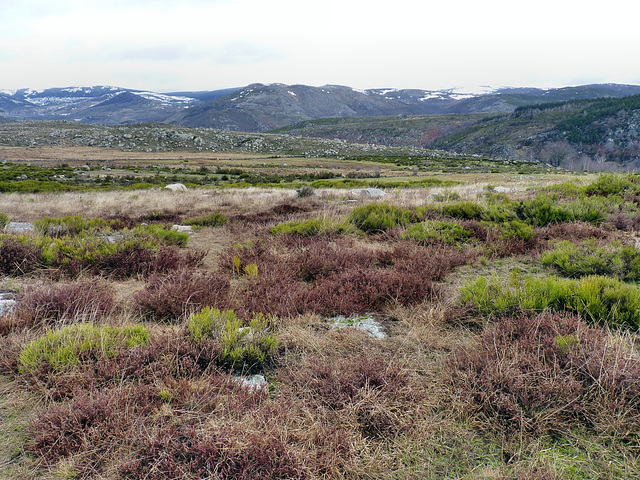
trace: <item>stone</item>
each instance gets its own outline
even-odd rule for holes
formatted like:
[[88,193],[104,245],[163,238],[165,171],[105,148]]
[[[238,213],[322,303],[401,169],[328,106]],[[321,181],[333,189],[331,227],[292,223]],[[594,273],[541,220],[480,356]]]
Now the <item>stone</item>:
[[176,184],[170,184],[164,187],[166,189],[168,189],[172,191],[187,191],[187,187],[183,184],[179,183],[174,183]]
[[387,336],[382,325],[377,320],[370,316],[352,317],[337,316],[328,319],[336,329],[351,327],[363,330],[370,334],[376,338],[384,338]]
[[193,232],[192,226],[188,225],[179,225],[175,224],[172,226],[172,230],[181,233],[185,233],[192,234]]
[[33,224],[29,222],[12,222],[7,223],[5,227],[5,231],[11,233],[21,233],[33,231],[35,228]]
[[8,313],[12,310],[16,303],[14,299],[10,298],[9,294],[4,293],[0,293],[0,315],[3,315]]
[[498,193],[508,193],[514,190],[503,186],[496,186],[498,187],[494,187],[493,190],[494,191]]
[[266,379],[263,375],[257,374],[258,375],[236,377],[235,379],[237,383],[241,386],[246,388],[251,391],[260,390],[266,390],[268,387],[268,383]]
[[375,198],[382,197],[387,195],[383,190],[376,188],[365,188],[363,189],[354,189],[350,191],[351,195],[362,197],[370,197]]

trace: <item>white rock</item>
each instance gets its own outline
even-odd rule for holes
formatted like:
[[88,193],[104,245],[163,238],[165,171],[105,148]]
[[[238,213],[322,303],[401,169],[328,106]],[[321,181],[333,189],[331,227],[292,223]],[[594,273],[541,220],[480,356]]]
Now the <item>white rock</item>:
[[363,197],[371,197],[375,198],[380,197],[387,195],[385,192],[380,189],[376,188],[366,188],[362,189],[354,189],[350,191],[351,195]]
[[334,327],[339,329],[349,327],[356,328],[367,332],[376,338],[385,338],[386,336],[382,325],[378,321],[373,318],[368,316],[356,317],[352,317],[336,316],[328,319]]
[[172,226],[172,230],[181,233],[186,233],[191,234],[193,233],[192,226],[188,225],[179,225],[175,224]]
[[235,379],[237,383],[241,386],[246,388],[251,391],[260,390],[266,390],[268,387],[268,383],[266,379],[263,375],[257,374],[258,375],[236,377]]
[[500,193],[508,193],[512,191],[513,189],[501,186],[498,186],[493,188],[493,191]]
[[21,233],[31,231],[35,228],[33,224],[29,222],[9,222],[5,227],[5,232],[16,233]]
[[183,184],[179,183],[174,183],[176,184],[170,184],[164,187],[166,189],[168,189],[172,191],[187,191],[187,187]]

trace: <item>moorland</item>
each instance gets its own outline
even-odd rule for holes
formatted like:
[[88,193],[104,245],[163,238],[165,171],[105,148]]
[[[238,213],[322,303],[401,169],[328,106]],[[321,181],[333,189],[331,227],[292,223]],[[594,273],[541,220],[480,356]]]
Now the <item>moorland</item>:
[[[640,474],[640,362],[638,338],[640,323],[640,254],[637,247],[640,218],[640,175],[569,172],[537,163],[264,134],[240,134],[153,124],[106,127],[53,122],[3,123],[0,152],[0,221],[5,228],[0,237],[0,478],[81,479],[254,479],[258,478],[535,479],[637,478]],[[163,189],[168,183],[183,183],[186,191]]]

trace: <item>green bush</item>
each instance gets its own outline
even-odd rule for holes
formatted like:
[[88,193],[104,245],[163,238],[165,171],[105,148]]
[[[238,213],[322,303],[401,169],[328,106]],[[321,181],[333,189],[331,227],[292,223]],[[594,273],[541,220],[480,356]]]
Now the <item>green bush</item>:
[[342,234],[355,233],[356,229],[351,225],[337,221],[325,218],[313,218],[301,222],[293,221],[279,224],[270,229],[271,235],[291,234],[301,236],[312,236],[326,234]]
[[189,219],[184,222],[187,226],[188,225],[203,227],[217,227],[225,225],[228,221],[227,217],[220,213],[216,211],[202,216]]
[[514,239],[528,241],[533,240],[536,234],[535,229],[530,225],[520,220],[515,219],[496,224],[495,225],[499,233],[500,239]]
[[9,217],[5,214],[4,213],[0,213],[0,228],[4,228],[9,222],[10,221]]
[[406,226],[419,220],[415,211],[382,203],[374,203],[354,208],[348,218],[348,222],[354,225],[361,230],[367,233],[376,233],[386,231],[397,226]]
[[485,212],[484,207],[479,203],[471,201],[461,201],[442,206],[442,213],[447,216],[460,219],[481,219]]
[[149,335],[146,329],[140,325],[136,325],[120,327],[100,326],[85,323],[81,323],[50,331],[43,336],[31,342],[24,347],[19,356],[20,368],[22,372],[36,369],[43,362],[49,364],[55,371],[65,371],[81,362],[80,358],[89,355],[100,357],[112,357],[119,349],[132,347],[145,344],[149,341]]
[[558,199],[550,196],[542,192],[532,199],[521,203],[517,206],[516,211],[518,218],[526,222],[535,226],[544,226],[553,223],[559,223],[568,222],[573,220],[573,216],[569,210],[562,206],[558,206]]
[[622,246],[618,244],[610,244],[607,248],[597,247],[593,241],[584,242],[579,245],[567,241],[563,241],[556,244],[553,250],[543,253],[541,257],[541,264],[553,268],[560,274],[566,277],[574,278],[591,275],[601,275],[614,276],[623,281],[640,281],[640,252],[631,246]]
[[222,358],[225,365],[230,368],[244,372],[249,372],[257,370],[264,365],[275,351],[277,344],[277,337],[269,332],[275,318],[257,313],[251,318],[247,325],[243,320],[238,318],[233,310],[221,310],[210,307],[206,307],[198,313],[190,315],[187,325],[191,338],[196,344],[206,339],[212,339],[220,342],[222,349]]
[[462,287],[461,294],[463,300],[471,303],[479,313],[485,316],[511,316],[523,313],[541,312],[546,310],[575,312],[593,324],[628,327],[634,329],[640,328],[640,289],[612,278],[601,276],[590,276],[575,280],[554,277],[538,278],[530,276],[521,277],[515,270],[508,280],[478,278],[475,282]]
[[437,221],[432,221],[428,220],[411,226],[407,230],[401,237],[405,239],[410,239],[420,243],[431,243],[434,241],[453,245],[464,242],[470,238],[473,233],[463,228],[463,227],[455,222]]

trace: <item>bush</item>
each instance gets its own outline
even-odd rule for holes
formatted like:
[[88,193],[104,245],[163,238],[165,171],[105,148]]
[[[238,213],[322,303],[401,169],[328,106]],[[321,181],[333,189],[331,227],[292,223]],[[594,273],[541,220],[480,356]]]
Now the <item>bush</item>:
[[269,333],[275,319],[269,316],[265,316],[259,313],[254,315],[246,326],[244,321],[238,318],[233,310],[222,311],[211,307],[206,307],[199,312],[192,314],[186,324],[193,342],[199,343],[204,339],[213,339],[221,343],[222,353],[222,360],[227,367],[244,372],[259,370],[269,359],[274,352],[277,345],[277,337]]
[[476,202],[470,201],[460,201],[451,204],[442,206],[442,214],[452,218],[472,220],[475,219],[481,219],[485,212],[483,206]]
[[63,324],[98,319],[113,312],[115,308],[115,294],[112,286],[104,281],[88,280],[81,280],[73,283],[63,283],[44,285],[28,289],[18,297],[18,301],[14,313],[17,325],[28,328]]
[[316,195],[316,193],[314,189],[310,186],[306,185],[304,185],[297,190],[296,193],[299,198],[311,197],[315,195]]
[[453,245],[465,242],[471,237],[472,233],[464,228],[459,224],[453,222],[437,221],[432,221],[428,220],[421,223],[413,225],[406,230],[402,235],[402,239],[410,239],[422,244],[426,244],[434,242],[438,242]]
[[41,248],[31,243],[25,238],[20,237],[14,238],[6,236],[0,239],[0,273],[9,276],[15,276],[27,274],[35,270],[40,266]]
[[91,324],[83,323],[68,326],[58,330],[53,330],[25,346],[20,354],[20,370],[24,372],[38,368],[41,363],[47,363],[56,371],[65,371],[80,363],[80,357],[91,354],[101,358],[106,358],[114,356],[120,348],[131,348],[148,342],[149,338],[147,330],[142,325],[134,325],[115,328],[108,326],[96,326]]
[[367,233],[378,233],[386,231],[397,226],[406,226],[419,220],[417,214],[412,210],[398,207],[382,203],[374,203],[355,208],[348,217],[348,222],[354,225],[361,230]]
[[145,288],[134,295],[134,304],[141,314],[147,318],[164,322],[178,322],[192,313],[206,306],[217,306],[223,308],[228,305],[228,293],[230,284],[228,280],[216,275],[210,275],[206,273],[197,273],[190,269],[180,269],[165,275],[154,274],[150,278]]
[[473,304],[474,308],[481,314],[487,316],[510,316],[547,310],[576,312],[593,324],[628,327],[634,330],[640,328],[640,289],[611,278],[599,276],[590,276],[577,280],[563,279],[555,277],[537,278],[531,276],[521,277],[515,270],[507,281],[502,281],[494,277],[490,280],[479,278],[474,283],[465,285],[461,289],[462,299]]
[[553,223],[561,223],[574,220],[573,215],[564,207],[558,205],[556,199],[542,193],[532,199],[521,203],[517,206],[516,211],[518,218],[530,224],[537,226],[544,226]]
[[286,234],[302,236],[310,236],[336,234],[346,234],[355,233],[356,231],[351,225],[326,218],[313,218],[301,222],[293,221],[279,224],[271,228],[270,233],[273,235],[279,235]]
[[612,244],[607,247],[597,247],[593,241],[585,242],[579,245],[567,241],[563,241],[556,244],[553,250],[544,253],[541,257],[541,264],[553,268],[564,277],[576,278],[589,275],[599,275],[614,276],[623,281],[640,281],[640,252],[631,246],[623,246]]
[[[570,429],[582,430],[586,428],[601,434],[609,431],[626,432],[638,431],[640,425],[640,409],[636,400],[640,392],[640,384],[633,379],[640,378],[640,361],[630,356],[619,343],[611,341],[600,328],[590,327],[577,316],[547,312],[536,316],[521,315],[502,319],[488,326],[474,346],[460,349],[450,358],[445,370],[449,381],[460,398],[467,413],[482,421],[493,430],[516,436],[527,434],[564,434]],[[630,434],[624,440],[635,442]]]
[[3,213],[0,213],[0,229],[3,229],[10,221],[9,216]]
[[217,227],[225,225],[228,221],[227,217],[219,212],[212,212],[212,213],[198,217],[192,218],[182,222],[187,225],[197,226],[204,227]]

